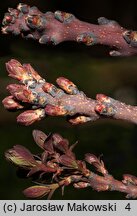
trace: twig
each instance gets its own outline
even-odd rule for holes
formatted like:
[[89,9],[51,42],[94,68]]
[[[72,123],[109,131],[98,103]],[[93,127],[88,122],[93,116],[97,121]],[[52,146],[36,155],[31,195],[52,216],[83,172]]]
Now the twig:
[[[127,174],[123,175],[123,180],[121,181],[114,179],[112,175],[110,175],[104,165],[103,161],[99,159],[93,154],[87,153],[84,160],[77,160],[75,155],[72,150],[75,145],[69,146],[68,140],[64,139],[61,135],[57,134],[51,134],[48,136],[41,131],[37,130],[33,130],[33,136],[35,141],[43,151],[42,153],[37,156],[36,154],[34,155],[22,146],[17,145],[10,149],[6,151],[5,155],[7,160],[11,162],[19,168],[21,168],[20,172],[26,173],[24,177],[30,178],[33,182],[35,178],[36,185],[28,188],[23,191],[24,195],[31,198],[36,198],[48,195],[48,198],[51,198],[52,194],[56,189],[61,187],[63,192],[65,186],[72,184],[76,188],[80,189],[84,188],[89,187],[97,191],[116,191],[123,192],[127,194],[126,198],[137,198],[137,177]],[[86,167],[86,162],[90,164],[97,170],[98,174],[96,174]]]
[[20,81],[21,85],[13,84],[8,85],[7,88],[11,95],[7,97],[3,100],[3,104],[6,109],[13,110],[19,110],[23,109],[28,110],[22,113],[17,117],[17,121],[25,125],[29,125],[38,120],[43,119],[46,115],[53,116],[66,116],[69,122],[73,124],[79,124],[84,123],[90,121],[95,121],[104,118],[109,118],[113,119],[126,120],[133,123],[137,124],[137,106],[133,106],[127,105],[119,101],[113,99],[102,94],[97,94],[96,100],[89,98],[81,91],[79,91],[76,85],[67,79],[63,77],[59,77],[56,81],[60,88],[58,88],[52,84],[47,82],[32,68],[30,64],[24,64],[22,65],[16,60],[13,59],[6,63],[6,67],[10,77],[12,77]]
[[110,52],[110,56],[128,56],[137,54],[137,32],[135,31],[128,30],[122,27],[115,21],[107,19],[103,17],[98,18],[98,25],[92,24],[78,20],[75,16],[69,13],[59,11],[53,12],[55,13],[50,12],[44,13],[40,12],[36,7],[31,7],[25,4],[19,4],[16,9],[9,8],[7,13],[5,15],[3,21],[3,25],[2,32],[6,34],[8,33],[12,33],[15,35],[21,34],[21,36],[27,39],[30,38],[38,41],[43,44],[51,44],[56,45],[64,41],[74,41],[88,45],[100,44],[109,46],[114,48]]

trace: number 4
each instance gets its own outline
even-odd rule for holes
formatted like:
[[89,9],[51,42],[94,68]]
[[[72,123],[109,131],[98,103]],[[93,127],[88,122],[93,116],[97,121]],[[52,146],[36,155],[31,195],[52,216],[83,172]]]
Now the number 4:
[[130,211],[131,210],[130,203],[128,203],[125,208],[126,210]]

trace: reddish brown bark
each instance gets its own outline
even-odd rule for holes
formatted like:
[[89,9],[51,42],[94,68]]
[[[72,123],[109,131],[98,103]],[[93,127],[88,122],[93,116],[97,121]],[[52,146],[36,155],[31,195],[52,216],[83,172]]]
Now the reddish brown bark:
[[97,20],[99,25],[92,24],[78,20],[74,15],[65,12],[57,11],[53,13],[51,12],[43,13],[39,11],[36,7],[31,7],[27,5],[23,4],[19,4],[16,9],[9,8],[7,13],[5,15],[3,21],[3,25],[2,32],[6,34],[7,33],[12,33],[15,35],[20,35],[25,38],[30,38],[36,40],[43,44],[47,44],[52,43],[50,44],[56,45],[64,41],[74,41],[88,45],[93,45],[95,44],[106,45],[114,48],[110,52],[110,56],[128,56],[137,54],[137,31],[130,31],[122,27],[115,21],[106,19],[107,18],[101,17]]

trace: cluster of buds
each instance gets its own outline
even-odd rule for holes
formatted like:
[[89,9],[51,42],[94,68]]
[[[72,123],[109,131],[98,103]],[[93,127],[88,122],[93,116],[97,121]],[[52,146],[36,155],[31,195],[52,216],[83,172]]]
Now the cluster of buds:
[[61,103],[61,101],[64,97],[64,101],[68,100],[65,97],[68,95],[79,95],[80,93],[75,84],[69,80],[63,77],[59,77],[56,81],[60,88],[58,88],[52,84],[47,82],[32,68],[30,64],[25,64],[21,65],[21,63],[13,59],[6,63],[6,68],[10,77],[18,80],[22,84],[11,84],[7,86],[7,90],[9,91],[11,95],[5,98],[2,102],[5,108],[9,110],[19,110],[24,109],[25,111],[18,116],[17,119],[18,122],[24,125],[29,125],[36,121],[40,120],[47,115],[56,116],[69,116],[69,115],[73,116],[74,112],[75,112],[74,107],[70,104],[70,100],[66,105]]
[[116,107],[114,106],[114,102],[115,100],[103,94],[97,94],[96,96],[97,104],[95,108],[95,111],[101,115],[111,117],[115,115],[117,111]]
[[9,76],[19,81],[19,84],[11,84],[7,86],[7,89],[10,93],[10,95],[3,99],[2,103],[6,109],[11,110],[25,110],[17,118],[17,122],[18,122],[24,125],[29,125],[33,123],[42,119],[47,116],[59,116],[66,117],[69,122],[74,125],[83,124],[90,121],[91,122],[104,118],[109,118],[116,119],[127,120],[131,122],[137,123],[136,110],[136,106],[130,106],[103,94],[96,94],[96,100],[89,98],[81,91],[78,88],[73,82],[64,77],[60,77],[56,79],[56,82],[59,87],[57,87],[53,84],[48,82],[44,79],[34,70],[30,64],[22,64],[16,60],[13,59],[6,63],[6,66]]
[[[23,35],[27,38],[34,38],[36,37],[35,33],[33,34],[31,34],[31,30],[36,30],[39,32],[40,32],[45,29],[46,23],[46,17],[41,15],[43,14],[35,7],[31,7],[25,4],[20,3],[17,7],[17,9],[9,8],[7,14],[6,12],[2,23],[4,27],[2,28],[2,32],[5,33],[13,33],[14,35],[23,34],[23,32],[28,32],[27,36]],[[40,34],[39,37],[40,39]]]
[[36,6],[31,7],[26,4],[20,3],[16,9],[9,8],[3,19],[2,33],[5,34],[11,33],[15,35],[20,35],[24,38],[29,39],[33,39],[37,41],[42,44],[49,44],[56,45],[64,41],[74,41],[85,44],[91,46],[97,44],[106,45],[111,47],[115,47],[115,50],[110,51],[110,56],[129,56],[137,53],[136,46],[137,48],[137,32],[133,31],[127,30],[119,25],[116,21],[107,19],[108,18],[102,17],[98,18],[98,25],[88,23],[82,21],[78,19],[72,14],[60,11],[42,13]]
[[[2,23],[3,25],[2,31],[4,34],[11,33],[15,35],[19,35],[20,34],[25,38],[29,39],[34,39],[39,41],[39,43],[43,44],[50,44],[48,43],[55,45],[59,43],[61,39],[60,37],[60,33],[59,32],[55,34],[54,31],[54,26],[52,30],[52,26],[48,24],[53,21],[54,21],[56,26],[60,26],[62,23],[69,24],[75,17],[71,14],[59,11],[57,11],[54,13],[50,12],[44,13],[40,12],[36,6],[31,7],[22,3],[20,3],[17,7],[17,9],[9,8],[7,14],[6,12]],[[49,29],[49,34],[48,32]]]
[[[137,195],[137,177],[127,174],[123,175],[123,179],[122,182],[114,179],[108,172],[104,165],[103,161],[98,158],[94,155],[90,153],[85,154],[84,160],[78,160],[73,150],[76,144],[70,145],[68,140],[64,138],[59,134],[56,133],[47,135],[41,131],[37,130],[33,130],[33,138],[37,145],[41,148],[42,152],[38,154],[34,154],[24,147],[19,145],[14,146],[13,148],[6,151],[5,154],[6,159],[13,164],[18,168],[18,173],[20,173],[22,177],[29,179],[33,182],[35,181],[35,185],[29,187],[24,190],[23,193],[26,197],[33,198],[40,198],[47,195],[47,198],[50,199],[56,189],[61,188],[62,190],[62,195],[63,195],[65,187],[71,184],[74,188],[79,189],[90,187],[97,191],[110,191],[114,190],[127,193],[127,198],[131,197],[136,199]],[[98,174],[96,174],[87,168],[87,164],[87,163],[94,167]]]
[[[76,85],[71,81],[66,78],[62,77],[57,78],[56,82],[59,88],[43,79],[32,67],[30,64],[22,64],[16,60],[13,59],[6,63],[6,68],[8,72],[9,76],[19,81],[20,84],[11,84],[7,86],[7,90],[9,91],[11,95],[4,98],[2,102],[5,108],[9,110],[26,110],[17,117],[17,122],[27,126],[33,123],[42,119],[47,115],[52,116],[66,116],[69,122],[74,125],[78,124],[82,124],[89,121],[96,121],[99,117],[95,111],[92,105],[92,100],[89,100],[82,91],[79,91]],[[91,113],[89,113],[90,109],[93,110]],[[94,105],[94,99],[93,102]]]

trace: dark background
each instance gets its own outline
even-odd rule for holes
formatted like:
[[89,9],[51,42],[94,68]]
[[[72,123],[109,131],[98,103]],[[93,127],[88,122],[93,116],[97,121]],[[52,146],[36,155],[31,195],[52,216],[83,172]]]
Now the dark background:
[[[94,98],[97,92],[105,94],[133,105],[137,104],[137,57],[111,58],[108,54],[108,48],[102,46],[86,47],[85,45],[69,42],[62,43],[57,46],[53,47],[38,44],[37,42],[29,40],[29,41],[24,40],[20,37],[15,37],[11,35],[0,35],[0,101],[8,94],[5,89],[8,83],[14,83],[14,81],[8,77],[5,68],[5,62],[9,61],[12,57],[24,63],[31,63],[40,74],[50,82],[55,83],[57,76],[65,76],[78,85],[79,89],[83,90],[88,96]],[[29,127],[21,126],[16,123],[16,119],[17,113],[12,113],[5,110],[0,103],[0,199],[25,199],[21,191],[32,184],[32,182],[20,179],[16,175],[16,168],[7,162],[4,157],[4,152],[16,144],[20,144],[25,146],[30,149],[33,153],[37,153],[39,150],[35,144],[31,135],[33,129],[41,129],[47,133],[52,132],[57,132],[69,139],[71,143],[80,140],[75,150],[78,158],[82,159],[85,153],[90,152],[102,157],[110,173],[118,179],[122,179],[122,174],[127,173],[137,175],[137,126],[130,123],[120,121],[104,120],[98,122],[86,124],[82,126],[72,126],[62,118],[55,118],[50,117]],[[32,6],[34,5],[44,12],[49,11],[61,10],[75,14],[75,16],[84,21],[96,23],[98,17],[103,16],[118,21],[123,27],[131,29],[137,29],[137,1],[129,1],[129,4],[124,1],[111,1],[113,0],[95,1],[87,0],[83,1],[77,0],[73,1],[65,0],[28,0],[26,1],[21,1]],[[98,193],[89,188],[81,190],[77,190],[72,187],[65,188],[65,194],[62,198],[61,191],[57,191],[52,198],[55,199],[125,199],[125,195],[118,192],[102,192]],[[16,0],[5,0],[0,2],[0,12],[1,20],[8,7],[15,7],[20,2]]]

